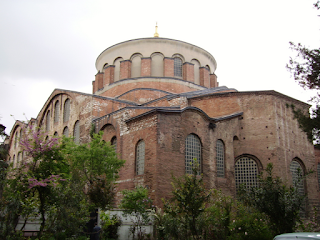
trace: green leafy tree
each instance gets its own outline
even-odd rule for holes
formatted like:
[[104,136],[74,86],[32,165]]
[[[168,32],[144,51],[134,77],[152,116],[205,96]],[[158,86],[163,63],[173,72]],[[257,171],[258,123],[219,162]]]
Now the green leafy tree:
[[150,210],[152,207],[152,201],[148,195],[148,189],[141,187],[137,187],[133,190],[122,190],[123,197],[121,201],[120,208],[124,208],[124,215],[130,217],[133,222],[133,226],[131,227],[131,231],[133,239],[137,236],[137,239],[145,239],[145,233],[143,229],[143,225],[148,225],[151,223],[150,214]]
[[287,186],[280,177],[273,176],[273,167],[271,163],[267,165],[265,177],[262,173],[259,177],[259,187],[248,189],[243,186],[238,193],[239,199],[249,206],[253,206],[261,212],[266,214],[269,218],[274,235],[295,231],[296,223],[300,221],[300,214],[303,209],[303,207],[305,196],[299,193],[298,188],[299,181],[296,181],[293,186]]
[[[203,176],[198,174],[198,167],[193,167],[193,174],[189,175],[185,175],[181,178],[177,178],[173,177],[173,181],[172,186],[173,186],[172,197],[169,201],[165,202],[164,206],[164,210],[174,218],[176,218],[180,223],[182,228],[181,230],[185,233],[186,240],[191,235],[193,239],[201,239],[202,233],[201,215],[204,211],[209,199],[210,194],[205,187],[203,181]],[[193,166],[198,166],[195,162]]]
[[[305,111],[300,109],[295,109],[293,106],[293,111],[300,125],[301,129],[307,133],[309,139],[319,146],[320,140],[320,107],[319,103],[320,77],[320,48],[316,49],[310,49],[304,46],[300,43],[296,44],[290,42],[290,46],[293,51],[297,54],[295,58],[290,58],[289,63],[287,66],[288,70],[292,73],[294,78],[303,88],[317,91],[317,94],[310,100],[315,104],[315,108],[311,110],[311,114]],[[318,10],[320,7],[319,0],[314,5]]]
[[109,142],[105,142],[102,138],[103,131],[98,134],[93,134],[93,138],[89,143],[79,144],[79,145],[70,140],[65,141],[65,148],[64,152],[71,163],[72,171],[77,171],[79,175],[79,179],[88,189],[86,193],[89,197],[91,203],[96,207],[104,209],[111,205],[113,201],[115,193],[114,186],[115,181],[118,177],[119,171],[126,161],[118,159],[113,147]]

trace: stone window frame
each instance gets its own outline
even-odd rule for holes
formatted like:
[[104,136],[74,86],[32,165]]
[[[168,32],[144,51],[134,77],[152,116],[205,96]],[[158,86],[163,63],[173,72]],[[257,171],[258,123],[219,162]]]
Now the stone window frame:
[[196,159],[199,166],[198,176],[202,171],[202,147],[201,140],[198,135],[191,133],[192,134],[188,134],[185,140],[185,173],[188,174],[193,174],[193,170],[192,169],[193,165],[193,161]]
[[67,98],[64,103],[63,119],[63,122],[68,122],[70,117],[70,114],[71,102],[70,98]]
[[217,177],[220,177],[224,178],[225,176],[225,146],[224,142],[220,139],[219,138],[216,142],[216,167]]
[[54,108],[54,123],[58,123],[59,122],[60,112],[59,100],[58,99],[55,103]]
[[247,155],[242,155],[237,158],[236,157],[235,166],[235,180],[236,190],[239,190],[239,187],[243,184],[245,184],[247,188],[256,187],[258,187],[258,176],[262,168],[261,164],[258,158],[254,157],[256,156],[245,154]]
[[136,148],[135,160],[136,164],[136,170],[135,168],[136,175],[140,175],[144,174],[145,158],[145,144],[144,140],[140,139],[137,143]]

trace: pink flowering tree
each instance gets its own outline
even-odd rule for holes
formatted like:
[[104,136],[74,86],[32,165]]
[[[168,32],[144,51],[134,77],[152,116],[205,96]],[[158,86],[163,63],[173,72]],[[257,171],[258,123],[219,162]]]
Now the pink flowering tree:
[[56,192],[60,185],[65,185],[66,180],[70,179],[70,168],[68,163],[62,153],[62,145],[59,144],[58,138],[52,137],[46,137],[40,128],[34,127],[30,122],[24,130],[24,134],[20,140],[20,144],[23,148],[28,160],[27,162],[19,163],[19,167],[15,169],[16,175],[14,178],[15,181],[19,180],[20,187],[23,193],[27,196],[32,196],[37,203],[36,205],[41,217],[41,225],[39,234],[39,238],[41,236],[46,224],[46,216],[48,216],[48,212],[56,205],[58,201]]

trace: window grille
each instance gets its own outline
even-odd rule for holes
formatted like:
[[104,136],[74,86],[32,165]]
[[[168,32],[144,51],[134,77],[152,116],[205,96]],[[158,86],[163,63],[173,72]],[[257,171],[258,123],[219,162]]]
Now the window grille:
[[67,99],[64,104],[63,122],[65,122],[69,121],[70,111],[70,99]]
[[201,146],[200,139],[196,136],[192,134],[191,134],[187,136],[185,144],[185,170],[186,174],[193,174],[193,169],[192,171],[194,159],[195,160],[196,160],[199,165],[199,168],[198,175],[200,175],[201,169]]
[[217,173],[217,177],[225,177],[224,163],[225,159],[224,152],[224,145],[222,141],[221,140],[217,140],[216,147],[216,161]]
[[59,120],[59,101],[56,101],[55,106],[55,110],[54,121],[56,124]]
[[63,135],[66,137],[70,136],[69,135],[69,130],[67,126],[66,126],[63,131]]
[[290,165],[290,170],[292,178],[292,182],[297,188],[298,192],[300,195],[304,195],[305,193],[303,180],[302,178],[304,174],[301,166],[299,162],[295,160],[293,160]]
[[247,188],[256,187],[258,186],[258,182],[257,178],[258,172],[258,168],[256,162],[252,159],[248,157],[243,157],[238,160],[237,161],[235,165],[235,175],[236,189],[238,190],[241,185],[245,184]]
[[48,111],[46,117],[46,131],[49,131],[50,129],[50,111]]
[[178,57],[175,57],[174,60],[174,76],[177,77],[182,77],[182,59]]
[[114,136],[111,140],[111,144],[113,147],[116,153],[117,149],[117,138]]
[[81,122],[77,121],[74,126],[74,142],[76,143],[80,143],[80,123]]
[[139,175],[143,174],[144,172],[145,154],[145,142],[142,140],[138,142],[136,149],[136,174]]

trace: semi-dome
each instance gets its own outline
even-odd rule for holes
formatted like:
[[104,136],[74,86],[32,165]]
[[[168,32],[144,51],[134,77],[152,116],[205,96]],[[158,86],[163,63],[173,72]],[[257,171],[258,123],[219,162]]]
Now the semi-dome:
[[98,73],[93,84],[93,93],[99,95],[115,97],[135,88],[141,88],[156,89],[166,91],[173,93],[179,93],[205,89],[206,88],[218,87],[217,79],[214,73],[216,69],[217,64],[213,56],[205,50],[197,46],[182,41],[164,38],[155,37],[153,38],[147,38],[135,39],[116,44],[104,50],[98,57],[96,61],[96,68]]

